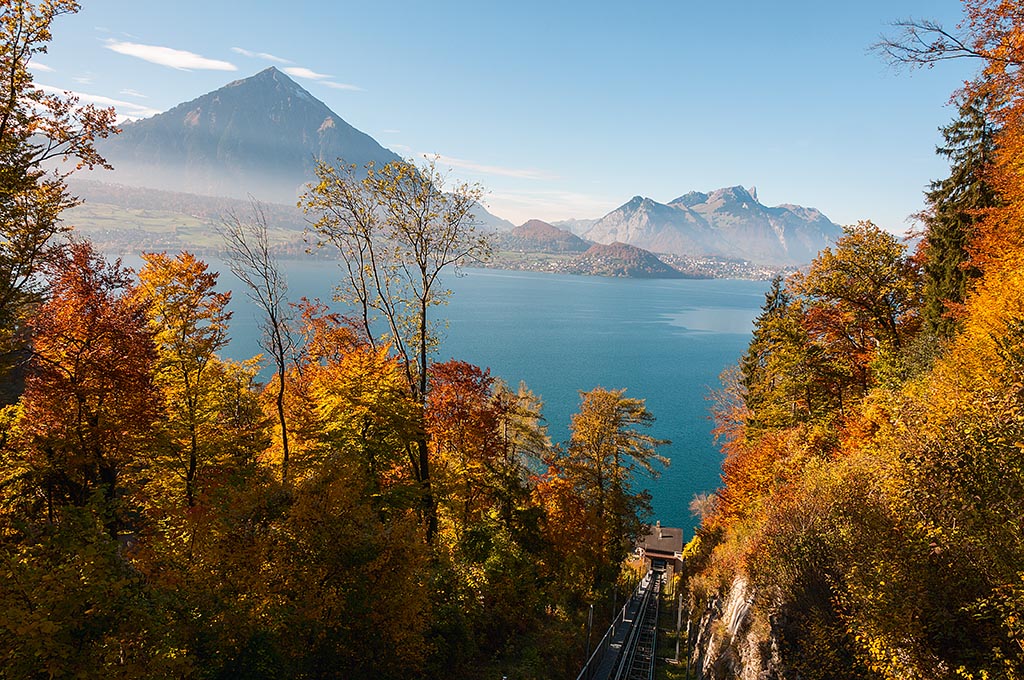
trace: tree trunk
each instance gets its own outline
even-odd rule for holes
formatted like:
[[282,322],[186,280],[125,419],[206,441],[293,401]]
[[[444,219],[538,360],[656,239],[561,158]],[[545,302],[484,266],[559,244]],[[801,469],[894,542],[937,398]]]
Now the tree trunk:
[[289,480],[289,451],[284,404],[285,383],[284,368],[284,361],[283,355],[279,357],[278,366],[278,388],[276,398],[276,404],[281,432],[282,454],[282,484],[287,487]]
[[[429,544],[433,543],[437,530],[437,505],[432,493],[430,471],[429,451],[425,427],[420,430],[417,439],[417,446],[419,454],[420,481],[423,493],[423,506],[426,523],[426,537]],[[421,416],[425,417],[428,382],[427,369],[427,300],[425,295],[420,299],[419,336],[419,355],[418,398]]]
[[187,505],[190,509],[195,506],[195,485],[197,473],[198,453],[198,446],[197,437],[194,425],[193,424],[191,435],[191,440],[189,460],[189,465],[186,477],[186,495]]

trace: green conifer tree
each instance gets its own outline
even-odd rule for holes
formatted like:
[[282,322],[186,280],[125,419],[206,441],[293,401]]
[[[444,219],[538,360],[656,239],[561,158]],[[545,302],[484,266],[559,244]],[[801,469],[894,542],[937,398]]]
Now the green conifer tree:
[[995,148],[995,126],[987,115],[988,106],[985,101],[973,98],[961,103],[958,119],[942,129],[945,145],[937,148],[937,153],[949,158],[951,167],[949,178],[933,182],[926,195],[929,207],[924,214],[925,231],[924,256],[924,322],[927,330],[942,337],[948,337],[955,333],[958,323],[947,313],[950,306],[961,303],[964,299],[971,280],[978,276],[978,270],[970,265],[967,249],[974,235],[976,222],[981,210],[996,205],[997,199],[995,191],[986,181],[985,170],[992,159]]

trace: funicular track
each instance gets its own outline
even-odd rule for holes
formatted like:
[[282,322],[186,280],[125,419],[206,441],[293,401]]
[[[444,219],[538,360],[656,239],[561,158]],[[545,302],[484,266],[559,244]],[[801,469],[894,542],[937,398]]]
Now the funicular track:
[[650,571],[643,579],[636,590],[616,617],[577,678],[577,680],[651,680],[654,676],[659,601],[664,575],[662,571]]

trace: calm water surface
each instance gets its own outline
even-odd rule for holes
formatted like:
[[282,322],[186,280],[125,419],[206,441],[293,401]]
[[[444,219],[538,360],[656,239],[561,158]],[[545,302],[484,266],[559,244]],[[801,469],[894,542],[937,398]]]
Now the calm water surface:
[[[717,386],[719,373],[736,362],[746,346],[767,282],[616,279],[490,270],[466,270],[464,276],[447,280],[454,293],[448,306],[435,309],[437,318],[447,317],[449,322],[436,360],[456,358],[485,367],[514,387],[522,380],[544,400],[544,412],[553,442],[567,440],[569,420],[580,404],[579,392],[597,386],[627,389],[626,396],[644,398],[656,421],[649,434],[673,441],[661,451],[672,461],[658,481],[643,480],[653,494],[654,518],[669,526],[693,526],[688,506],[694,494],[718,488],[721,457],[712,439],[707,396]],[[223,271],[220,289],[236,288],[229,355],[240,360],[259,353],[256,311],[226,267],[210,262]],[[334,263],[296,261],[284,263],[292,296],[330,300],[337,269]]]

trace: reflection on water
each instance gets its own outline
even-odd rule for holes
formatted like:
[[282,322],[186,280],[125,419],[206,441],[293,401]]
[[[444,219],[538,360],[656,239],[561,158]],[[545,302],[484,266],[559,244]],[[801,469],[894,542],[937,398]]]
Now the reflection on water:
[[663,314],[662,316],[670,325],[697,332],[724,333],[749,335],[753,329],[753,323],[759,313],[760,309],[741,309],[717,307],[705,307],[703,308],[689,309],[676,313]]

